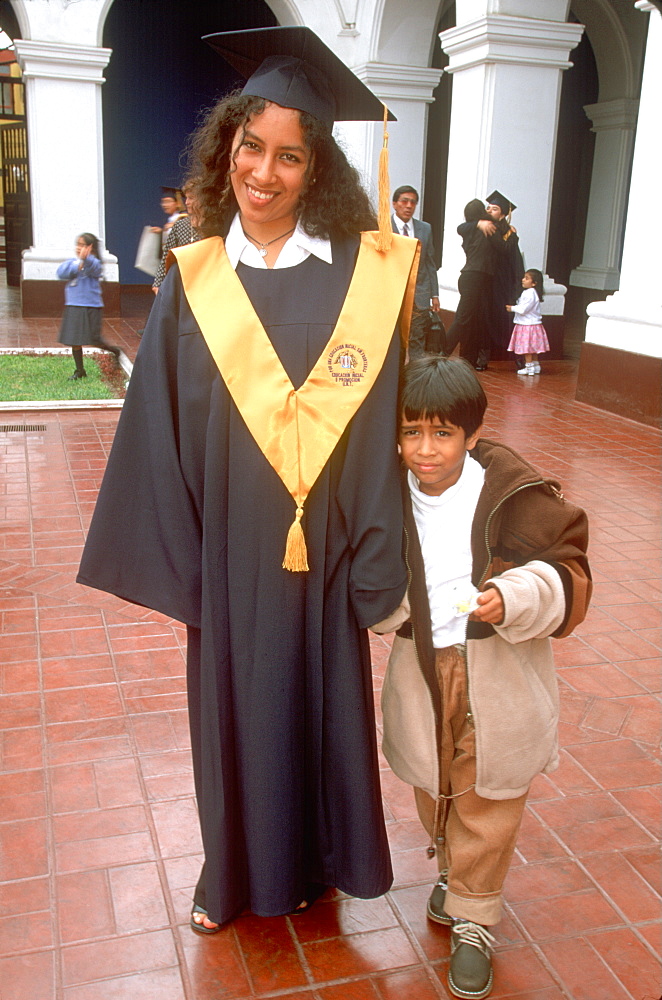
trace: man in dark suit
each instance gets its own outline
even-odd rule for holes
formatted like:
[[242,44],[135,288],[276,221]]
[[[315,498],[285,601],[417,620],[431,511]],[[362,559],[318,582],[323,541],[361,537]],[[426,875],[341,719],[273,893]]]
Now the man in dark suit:
[[[438,284],[431,227],[428,223],[412,218],[419,199],[417,191],[412,186],[401,186],[396,189],[393,195],[393,204],[392,229],[398,234],[415,238],[421,242],[421,255],[415,293],[415,299],[409,341],[409,358],[420,356],[426,351],[436,353],[444,350],[444,332],[439,315],[440,309],[438,294]],[[441,334],[441,344],[432,329],[431,311],[436,314]]]

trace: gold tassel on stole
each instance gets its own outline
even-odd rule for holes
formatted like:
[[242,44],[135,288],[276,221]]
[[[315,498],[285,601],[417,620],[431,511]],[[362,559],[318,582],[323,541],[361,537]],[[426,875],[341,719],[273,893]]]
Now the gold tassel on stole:
[[301,484],[301,444],[299,424],[299,417],[298,398],[295,393],[294,397],[296,418],[298,475],[299,479],[297,494],[295,498],[296,506],[295,520],[290,527],[287,536],[285,553],[282,568],[294,572],[307,572],[309,568],[307,560],[307,547],[301,523],[301,519],[303,515],[303,504]]
[[303,506],[297,506],[295,519],[289,529],[286,544],[285,556],[282,564],[282,568],[295,572],[304,572],[309,570],[307,559],[307,548],[301,524],[301,518],[303,514]]
[[393,234],[391,223],[390,194],[389,165],[388,140],[389,134],[387,129],[388,115],[388,108],[384,104],[383,135],[383,144],[380,151],[378,181],[378,222],[379,234],[376,246],[377,251],[386,251],[391,250]]

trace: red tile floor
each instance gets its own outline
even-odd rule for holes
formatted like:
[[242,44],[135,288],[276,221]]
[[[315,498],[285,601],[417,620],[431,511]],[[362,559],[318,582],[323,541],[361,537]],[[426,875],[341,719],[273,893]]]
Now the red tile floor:
[[[74,573],[117,420],[117,412],[0,412],[0,693],[2,774],[0,778],[0,995],[3,1000],[267,1000],[430,1000],[447,997],[448,930],[425,921],[425,901],[434,875],[409,791],[383,764],[383,795],[397,876],[388,896],[370,902],[330,895],[302,917],[265,919],[246,914],[212,938],[197,937],[187,927],[191,893],[201,858],[191,778],[184,687],[184,630],[174,621],[76,585]],[[541,1000],[656,1000],[660,995],[660,736],[659,485],[660,433],[574,402],[575,362],[549,362],[539,379],[519,378],[504,364],[482,376],[490,401],[486,431],[521,450],[591,513],[595,598],[588,619],[571,638],[555,643],[563,705],[561,768],[535,782],[505,894],[507,912],[497,930],[494,999]],[[0,346],[54,343],[57,321],[19,320],[10,301],[0,319]],[[138,322],[109,321],[108,331],[134,356]],[[388,638],[372,638],[377,695],[388,655]]]

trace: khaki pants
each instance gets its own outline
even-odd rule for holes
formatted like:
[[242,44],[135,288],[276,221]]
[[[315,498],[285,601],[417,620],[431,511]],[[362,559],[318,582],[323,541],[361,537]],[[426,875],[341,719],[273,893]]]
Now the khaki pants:
[[479,797],[474,790],[476,776],[475,733],[467,696],[466,649],[460,645],[436,650],[436,669],[443,705],[443,728],[440,767],[442,795],[451,797],[439,800],[437,807],[431,796],[421,789],[415,788],[416,802],[420,819],[430,836],[435,838],[439,871],[448,870],[445,910],[449,916],[464,918],[483,925],[493,925],[499,921],[501,914],[501,889],[513,854],[526,800],[526,794],[514,799],[494,800]]

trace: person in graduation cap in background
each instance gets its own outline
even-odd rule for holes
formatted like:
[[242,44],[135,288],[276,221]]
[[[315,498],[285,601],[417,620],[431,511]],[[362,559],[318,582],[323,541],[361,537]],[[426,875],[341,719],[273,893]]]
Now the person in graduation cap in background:
[[[516,229],[511,224],[511,214],[518,207],[495,189],[487,198],[486,212],[490,219],[469,223],[465,222],[458,227],[458,232],[463,238],[478,228],[486,238],[496,235],[504,242],[499,252],[494,254],[494,265],[491,295],[487,308],[491,342],[501,353],[508,348],[512,332],[512,317],[505,311],[505,306],[518,296],[524,271],[524,267]],[[486,343],[477,356],[476,368],[481,371],[486,367],[490,357],[490,346]]]
[[169,230],[163,249],[162,259],[154,276],[152,287],[153,292],[157,294],[166,274],[166,265],[169,252],[180,246],[188,245],[202,238],[200,230],[200,220],[198,216],[198,208],[195,195],[195,179],[189,179],[182,189],[185,201],[186,214],[179,217]]
[[161,239],[162,245],[165,245],[169,232],[177,221],[186,215],[183,192],[178,188],[167,186],[161,186],[162,195],[160,203],[162,209],[166,216],[166,222],[162,227],[156,226],[151,227],[152,231],[161,233]]
[[505,245],[506,253],[498,255],[493,279],[492,326],[492,342],[501,349],[508,348],[512,331],[512,319],[505,309],[505,305],[510,303],[513,296],[519,297],[524,269],[523,261],[516,229],[511,224],[512,212],[516,210],[516,206],[496,189],[487,198],[486,210]]
[[396,401],[402,346],[400,332],[413,305],[418,243],[390,232],[388,179],[381,183],[379,234],[368,198],[332,134],[333,120],[382,120],[384,106],[308,28],[288,27],[217,34],[205,39],[248,80],[242,91],[217,103],[193,139],[192,171],[207,239],[179,249],[157,297],[141,344],[77,579],[183,621],[188,625],[187,679],[194,773],[205,861],[194,895],[191,927],[209,934],[247,908],[266,916],[303,911],[329,886],[363,898],[379,896],[391,886],[392,872],[381,804],[367,629],[397,609],[406,587],[396,445]]
[[492,300],[492,285],[494,273],[500,256],[508,251],[480,199],[472,199],[464,208],[465,221],[456,228],[461,238],[466,260],[459,277],[458,286],[460,297],[451,326],[447,332],[445,349],[448,355],[452,354],[456,346],[460,345],[460,355],[479,371],[486,367],[489,356]]

